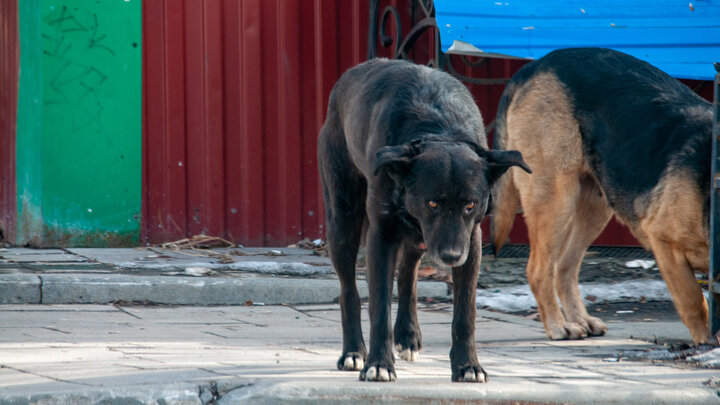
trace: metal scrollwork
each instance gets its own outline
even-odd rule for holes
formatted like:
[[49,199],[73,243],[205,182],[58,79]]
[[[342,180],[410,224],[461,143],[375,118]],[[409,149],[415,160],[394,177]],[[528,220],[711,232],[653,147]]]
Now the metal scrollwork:
[[[426,64],[432,67],[447,71],[459,79],[468,83],[484,85],[501,84],[507,83],[508,79],[504,78],[476,78],[460,74],[453,64],[453,60],[443,53],[440,47],[439,31],[436,24],[434,4],[432,0],[411,0],[411,18],[412,26],[407,33],[403,35],[401,16],[397,8],[393,6],[386,6],[380,15],[379,9],[380,0],[370,0],[368,47],[367,58],[371,59],[377,56],[378,50],[378,36],[380,40],[380,45],[385,48],[389,48],[394,45],[393,53],[391,57],[397,59],[411,59],[410,52],[420,37],[428,31],[434,36],[434,41],[430,41],[431,47],[428,51],[430,57]],[[458,58],[465,66],[476,67],[486,63],[487,59],[482,57],[472,61],[464,55]],[[388,35],[390,22],[395,25],[395,35]]]

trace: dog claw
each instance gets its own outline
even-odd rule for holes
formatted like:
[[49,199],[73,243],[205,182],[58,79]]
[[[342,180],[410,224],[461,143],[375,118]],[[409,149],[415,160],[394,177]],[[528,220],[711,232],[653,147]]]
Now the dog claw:
[[338,369],[345,371],[358,371],[363,370],[364,366],[364,362],[363,355],[358,352],[349,352],[343,356],[345,357],[341,357],[337,364]]
[[360,370],[364,367],[364,363],[363,359],[359,358],[355,359],[354,360],[352,356],[349,356],[344,359],[343,369],[347,371],[351,371]]
[[370,366],[365,373],[361,373],[360,378],[361,380],[370,381],[381,381],[385,382],[390,381],[396,381],[396,376],[394,372],[395,371],[391,371],[386,368],[377,366]]
[[407,348],[403,349],[401,345],[396,345],[395,348],[397,350],[399,357],[406,361],[415,361],[419,359],[419,351],[414,351],[409,348]]
[[572,322],[569,322],[558,325],[547,330],[548,337],[552,340],[579,340],[587,337],[587,331],[580,324]]
[[607,332],[607,327],[603,321],[598,318],[589,316],[586,320],[588,324],[588,336],[602,336]]
[[487,375],[481,367],[478,366],[474,367],[470,367],[463,372],[459,378],[454,378],[454,381],[465,382],[478,382],[483,383],[488,381]]

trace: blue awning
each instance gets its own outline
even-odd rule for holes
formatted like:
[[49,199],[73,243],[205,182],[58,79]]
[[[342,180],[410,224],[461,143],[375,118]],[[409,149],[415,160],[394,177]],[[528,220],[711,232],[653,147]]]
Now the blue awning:
[[501,1],[434,0],[437,24],[439,29],[442,49],[445,53],[536,59],[556,49],[572,47],[599,47],[610,48],[624,52],[646,61],[677,78],[712,80],[716,73],[711,63],[720,61],[720,0],[671,1],[667,0],[597,0],[541,1],[533,0]]

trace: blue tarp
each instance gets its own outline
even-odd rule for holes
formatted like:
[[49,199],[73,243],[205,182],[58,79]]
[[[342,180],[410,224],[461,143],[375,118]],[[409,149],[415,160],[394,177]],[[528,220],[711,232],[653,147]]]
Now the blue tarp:
[[674,77],[712,81],[716,73],[711,63],[720,61],[720,0],[671,1],[667,0],[591,0],[549,1],[527,0],[511,1],[434,0],[437,20],[443,52],[450,53],[536,59],[556,49],[572,47],[601,47],[619,50],[651,63]]

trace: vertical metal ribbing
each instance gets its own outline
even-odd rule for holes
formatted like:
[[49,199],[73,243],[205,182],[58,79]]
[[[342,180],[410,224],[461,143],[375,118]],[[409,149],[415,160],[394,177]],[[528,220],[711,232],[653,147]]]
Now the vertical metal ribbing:
[[715,63],[714,66],[717,72],[714,83],[713,120],[712,157],[712,178],[711,201],[710,236],[709,300],[710,308],[709,321],[711,341],[720,329],[720,166],[718,160],[720,156],[720,111],[720,63]]

